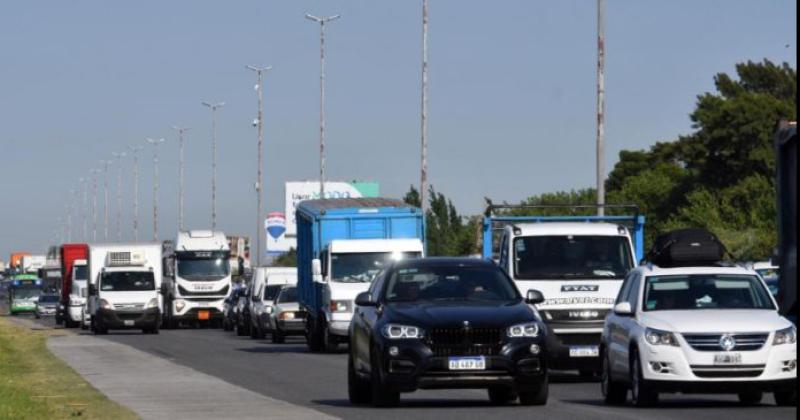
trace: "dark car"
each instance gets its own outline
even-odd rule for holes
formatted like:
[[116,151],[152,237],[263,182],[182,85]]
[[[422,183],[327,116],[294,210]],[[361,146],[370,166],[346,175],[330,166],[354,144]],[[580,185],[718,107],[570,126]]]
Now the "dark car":
[[244,292],[244,288],[236,288],[231,293],[229,297],[225,300],[223,307],[223,329],[226,331],[233,331],[236,324],[236,311],[239,298]]
[[238,300],[236,301],[235,318],[235,328],[237,336],[245,336],[250,335],[251,322],[250,317],[249,304],[250,295],[249,288],[246,288],[239,296]]
[[530,291],[526,300],[519,293],[512,280],[499,268],[490,261],[464,258],[426,258],[402,260],[392,263],[376,276],[368,291],[358,295],[355,302],[357,306],[350,327],[350,353],[348,361],[348,386],[350,401],[355,404],[371,403],[378,406],[396,406],[401,392],[412,392],[419,389],[466,388],[488,389],[490,401],[499,405],[518,399],[522,405],[545,405],[548,397],[548,378],[545,354],[546,328],[533,305],[544,300],[538,291]]

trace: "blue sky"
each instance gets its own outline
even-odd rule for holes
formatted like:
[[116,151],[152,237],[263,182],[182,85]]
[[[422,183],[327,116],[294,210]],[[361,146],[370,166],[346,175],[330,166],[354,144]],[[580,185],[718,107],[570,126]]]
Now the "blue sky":
[[[419,144],[421,1],[327,0],[129,1],[5,1],[0,8],[0,116],[1,180],[0,259],[5,260],[13,248],[42,253],[57,227],[71,188],[113,152],[144,143],[145,137],[166,137],[169,141],[161,148],[160,237],[174,237],[177,215],[177,143],[172,124],[191,126],[187,142],[187,226],[198,229],[210,225],[210,112],[199,104],[202,99],[227,102],[219,115],[219,227],[230,233],[254,235],[256,131],[250,124],[256,112],[255,77],[244,65],[274,65],[266,83],[266,210],[283,209],[283,182],[316,178],[318,167],[318,27],[303,18],[304,13],[343,15],[328,27],[328,179],[379,181],[385,196],[400,196],[419,179]],[[431,0],[430,56],[429,177],[464,213],[479,213],[485,196],[512,202],[542,192],[594,185],[596,17],[595,0],[507,0],[491,2],[468,0]],[[610,171],[621,149],[641,148],[692,131],[688,118],[697,94],[713,89],[713,74],[732,71],[737,61],[768,59],[796,64],[796,2],[788,0],[607,0],[607,166]],[[150,237],[152,150],[144,149],[141,170],[141,237]],[[124,161],[124,237],[130,239],[131,159]],[[76,239],[80,239],[81,213],[75,217]],[[116,208],[112,198],[112,233]]]

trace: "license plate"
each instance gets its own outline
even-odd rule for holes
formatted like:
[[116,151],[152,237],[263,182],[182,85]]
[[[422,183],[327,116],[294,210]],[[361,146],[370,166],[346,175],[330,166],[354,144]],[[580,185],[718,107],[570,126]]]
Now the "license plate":
[[134,325],[134,321],[132,320],[124,320],[124,325],[127,326],[132,326]]
[[599,357],[599,350],[598,346],[572,346],[569,350],[570,357]]
[[742,363],[742,357],[740,353],[723,353],[719,354],[714,354],[714,365],[737,365]]
[[448,361],[449,370],[486,370],[486,362],[484,357],[451,357]]
[[208,320],[209,318],[209,311],[205,310],[207,311],[199,311],[198,314],[198,319],[201,320]]

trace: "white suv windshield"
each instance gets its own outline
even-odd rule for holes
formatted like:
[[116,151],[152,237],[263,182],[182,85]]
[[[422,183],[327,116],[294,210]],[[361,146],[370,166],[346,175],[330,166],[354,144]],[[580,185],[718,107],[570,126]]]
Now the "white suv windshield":
[[621,279],[633,266],[633,260],[630,251],[628,238],[621,236],[575,236],[561,235],[557,236],[537,236],[519,237],[514,240],[514,261],[515,279],[543,280],[564,279]]
[[773,303],[758,277],[745,275],[675,275],[646,277],[643,311],[676,310],[715,309],[756,309],[775,310]]

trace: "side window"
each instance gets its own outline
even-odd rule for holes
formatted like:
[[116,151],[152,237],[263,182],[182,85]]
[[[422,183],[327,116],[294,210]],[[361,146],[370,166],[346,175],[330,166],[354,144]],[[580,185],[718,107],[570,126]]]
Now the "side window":
[[626,277],[621,288],[616,300],[615,305],[626,301],[633,282],[635,278],[635,273],[629,273]]
[[499,266],[505,271],[508,271],[508,234],[504,232],[501,243],[500,248]]
[[641,277],[637,272],[634,276],[630,290],[628,296],[626,300],[631,303],[631,307],[636,313],[639,300],[639,292],[641,280]]
[[376,293],[380,291],[382,287],[384,280],[386,270],[381,270],[375,277],[370,286],[368,290],[371,296],[377,296]]

